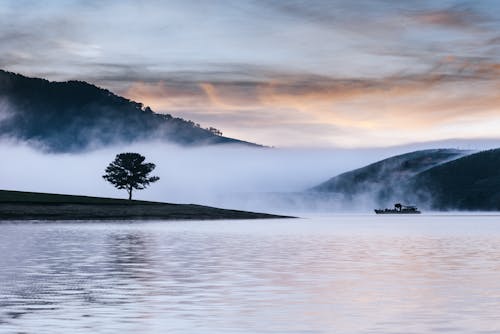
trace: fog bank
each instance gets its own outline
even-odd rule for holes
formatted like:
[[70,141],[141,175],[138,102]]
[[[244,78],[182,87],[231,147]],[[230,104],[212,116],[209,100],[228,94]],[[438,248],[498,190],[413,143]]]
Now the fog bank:
[[[193,203],[238,209],[278,212],[323,211],[339,210],[338,200],[331,197],[319,199],[310,194],[304,195],[299,193],[340,173],[354,169],[393,155],[408,152],[408,147],[368,149],[288,149],[244,147],[237,145],[222,145],[206,147],[188,148],[154,142],[117,146],[76,154],[46,154],[24,144],[4,140],[0,145],[0,151],[5,158],[0,167],[0,189],[126,198],[126,191],[116,189],[101,177],[105,168],[119,152],[137,152],[146,156],[148,162],[153,162],[158,166],[153,174],[160,176],[161,180],[145,190],[134,192],[135,199],[180,203]],[[371,205],[368,197],[366,207]]]

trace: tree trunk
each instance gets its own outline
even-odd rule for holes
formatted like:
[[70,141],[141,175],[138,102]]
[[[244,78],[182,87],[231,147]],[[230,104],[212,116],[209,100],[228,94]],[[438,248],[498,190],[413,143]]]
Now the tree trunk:
[[129,191],[129,198],[127,199],[132,200],[132,190],[134,189],[130,188],[129,187],[128,193]]

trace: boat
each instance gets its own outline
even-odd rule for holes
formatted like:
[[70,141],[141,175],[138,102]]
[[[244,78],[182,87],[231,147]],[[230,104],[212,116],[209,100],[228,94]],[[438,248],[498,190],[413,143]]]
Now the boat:
[[419,214],[421,213],[416,206],[410,205],[403,205],[400,203],[396,203],[393,209],[387,209],[389,208],[381,209],[376,209],[374,210],[376,214]]

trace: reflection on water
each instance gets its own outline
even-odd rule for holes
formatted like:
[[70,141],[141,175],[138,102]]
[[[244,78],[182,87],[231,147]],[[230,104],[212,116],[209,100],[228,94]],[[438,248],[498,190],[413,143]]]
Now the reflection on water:
[[177,333],[442,333],[500,333],[500,216],[432,216],[410,217],[335,216],[327,218],[262,221],[111,223],[5,223],[0,225],[0,332],[47,333]]

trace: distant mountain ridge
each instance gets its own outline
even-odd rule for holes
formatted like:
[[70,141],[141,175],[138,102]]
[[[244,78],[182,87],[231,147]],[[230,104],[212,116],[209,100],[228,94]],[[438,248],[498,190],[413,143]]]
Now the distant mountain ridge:
[[418,179],[419,175],[434,175],[429,173],[435,168],[443,167],[473,152],[470,151],[452,149],[433,149],[412,152],[395,156],[382,160],[361,168],[338,175],[317,186],[313,187],[308,191],[321,194],[336,195],[340,200],[348,202],[350,206],[369,201],[369,205],[390,205],[394,202],[402,201],[428,204],[432,200],[423,184],[429,186],[433,182],[424,182]]
[[141,103],[129,100],[104,89],[82,81],[53,82],[43,79],[26,77],[15,73],[0,70],[0,136],[38,144],[49,151],[60,152],[71,152],[118,143],[131,143],[136,141],[156,139],[183,145],[197,145],[235,143],[258,146],[254,144],[222,136],[216,129],[203,129],[193,122],[163,114],[156,113]]

